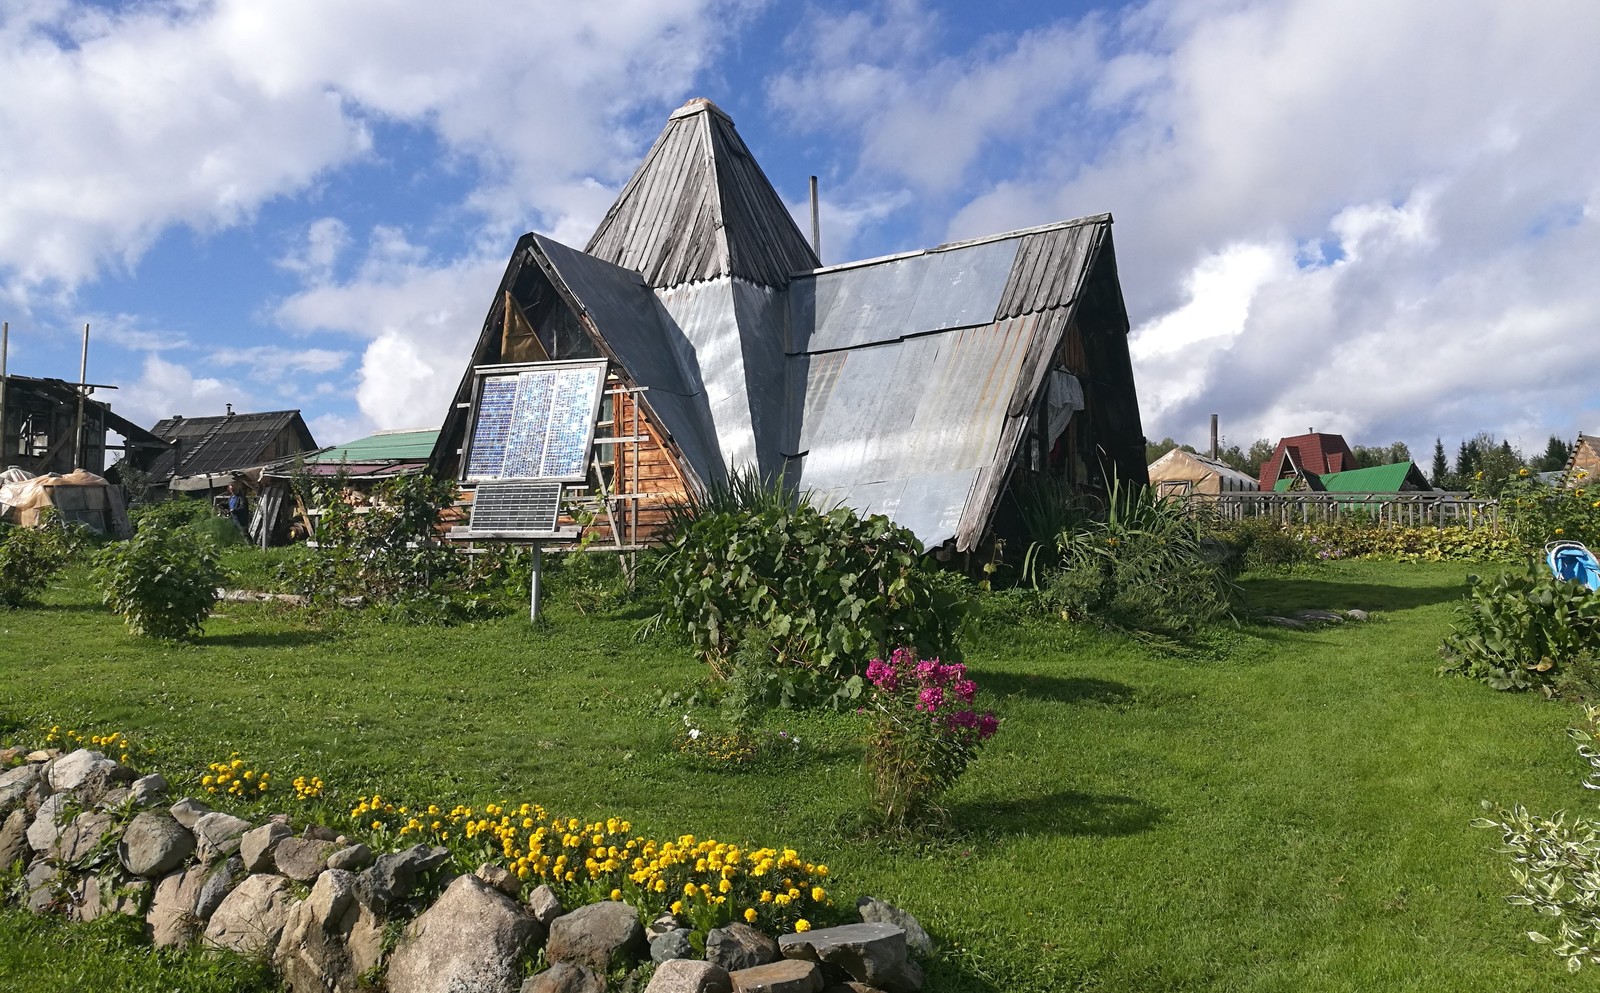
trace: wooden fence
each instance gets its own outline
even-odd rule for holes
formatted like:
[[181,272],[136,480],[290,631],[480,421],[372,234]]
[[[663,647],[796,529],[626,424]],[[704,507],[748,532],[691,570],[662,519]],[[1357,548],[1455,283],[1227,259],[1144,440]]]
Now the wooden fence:
[[1498,505],[1495,500],[1474,498],[1467,494],[1454,492],[1357,493],[1299,492],[1236,492],[1219,494],[1189,494],[1185,499],[1195,511],[1208,511],[1225,521],[1238,521],[1246,518],[1265,517],[1285,524],[1334,522],[1344,518],[1357,518],[1395,526],[1454,525],[1499,529]]

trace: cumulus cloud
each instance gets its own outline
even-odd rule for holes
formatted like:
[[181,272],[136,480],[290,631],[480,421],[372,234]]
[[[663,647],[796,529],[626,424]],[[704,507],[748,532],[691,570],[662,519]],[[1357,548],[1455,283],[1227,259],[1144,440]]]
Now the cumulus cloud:
[[[773,105],[799,111],[806,97],[856,134],[855,186],[901,182],[932,195],[953,186],[962,201],[947,234],[966,237],[1109,210],[1116,214],[1119,267],[1130,312],[1146,434],[1195,438],[1214,410],[1237,439],[1326,428],[1366,443],[1405,438],[1413,445],[1484,428],[1537,444],[1550,431],[1595,430],[1600,394],[1576,369],[1600,367],[1600,291],[1575,260],[1596,257],[1600,132],[1589,126],[1593,95],[1600,90],[1600,7],[1547,0],[1509,7],[1492,1],[1156,0],[1128,11],[967,41],[911,0],[896,1],[836,15],[798,46],[802,63],[773,83]],[[909,41],[875,48],[862,24],[876,17],[887,28],[906,23]]]
[[157,354],[145,357],[140,378],[133,384],[124,386],[115,396],[114,410],[135,422],[148,425],[175,414],[187,416],[206,416],[222,414],[230,402],[237,410],[250,410],[254,404],[253,396],[236,382],[205,376],[198,376],[186,365],[166,360]]

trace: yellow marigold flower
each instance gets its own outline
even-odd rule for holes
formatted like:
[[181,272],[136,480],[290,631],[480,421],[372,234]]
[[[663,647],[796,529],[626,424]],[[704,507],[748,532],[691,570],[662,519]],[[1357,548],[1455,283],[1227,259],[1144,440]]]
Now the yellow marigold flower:
[[774,896],[772,892],[768,890],[763,890],[759,897],[759,902],[764,903],[768,903],[773,902]]
[[822,903],[826,898],[826,892],[822,887],[818,886],[811,889],[811,899],[815,902]]
[[753,924],[758,920],[759,916],[758,912],[753,908],[747,908],[742,915],[747,923]]
[[828,875],[828,867],[824,864],[819,864],[816,868],[816,875],[822,878],[826,878]]
[[622,898],[622,893],[619,888],[613,888],[610,893],[609,899],[616,902]]
[[732,888],[732,884],[728,879],[723,878],[718,885],[718,892],[725,894],[730,892]]
[[375,830],[377,829],[381,829],[382,825],[382,822],[378,820],[371,821],[371,828]]
[[684,905],[681,901],[675,901],[671,904],[669,909],[672,914],[676,915],[682,912]]
[[697,886],[691,882],[685,884],[683,888],[683,892],[685,896],[692,897],[697,893]]
[[214,777],[210,775],[206,775],[202,777],[202,785],[210,787],[214,781]]
[[794,926],[797,933],[802,933],[810,930],[811,926],[810,922],[803,918],[796,921]]

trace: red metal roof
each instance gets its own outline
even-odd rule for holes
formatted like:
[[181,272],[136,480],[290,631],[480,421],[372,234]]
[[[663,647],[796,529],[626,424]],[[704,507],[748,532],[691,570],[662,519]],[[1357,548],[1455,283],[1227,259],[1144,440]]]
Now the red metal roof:
[[1259,483],[1262,491],[1271,491],[1278,480],[1285,475],[1284,457],[1287,452],[1294,466],[1303,472],[1313,473],[1319,476],[1327,473],[1346,471],[1356,468],[1355,456],[1340,434],[1310,433],[1282,438],[1275,449],[1272,457],[1261,465]]

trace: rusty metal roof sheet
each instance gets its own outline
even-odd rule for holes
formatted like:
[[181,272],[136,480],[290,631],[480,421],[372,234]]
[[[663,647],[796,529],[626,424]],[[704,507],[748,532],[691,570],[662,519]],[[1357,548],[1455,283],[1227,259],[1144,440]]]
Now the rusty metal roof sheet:
[[586,253],[639,272],[652,287],[662,288],[732,275],[770,287],[783,287],[792,272],[815,268],[819,262],[782,201],[739,136],[730,118],[709,101],[697,98],[676,111],[591,238]]

